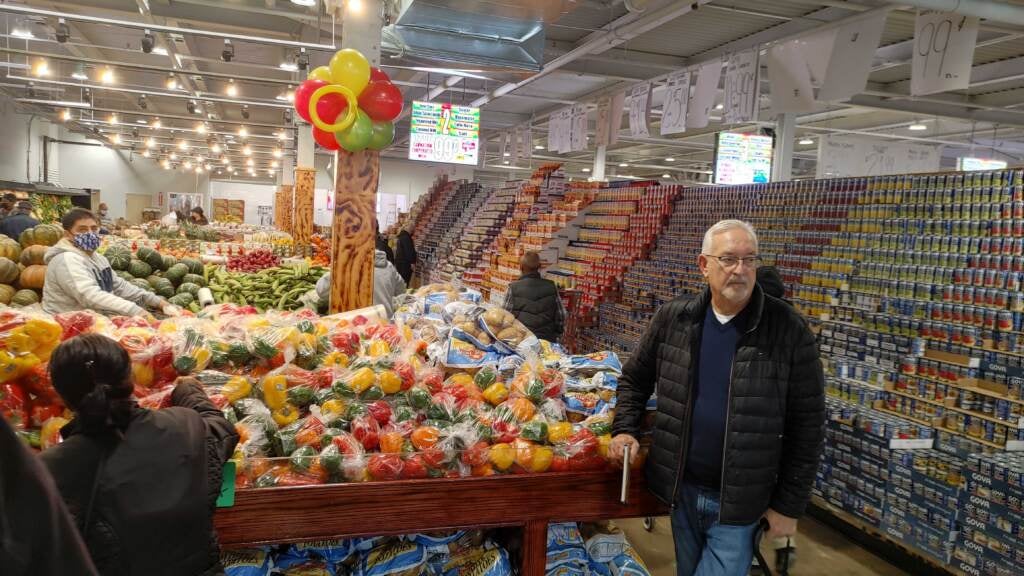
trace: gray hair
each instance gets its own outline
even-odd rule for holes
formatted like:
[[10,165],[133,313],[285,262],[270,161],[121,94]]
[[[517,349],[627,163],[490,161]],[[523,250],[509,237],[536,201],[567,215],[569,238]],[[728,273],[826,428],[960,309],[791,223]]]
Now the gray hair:
[[748,223],[744,221],[736,219],[729,219],[719,221],[708,229],[703,237],[702,250],[703,254],[710,254],[712,241],[714,236],[734,229],[740,229],[746,232],[754,243],[755,250],[758,250],[758,240],[757,235],[753,227]]

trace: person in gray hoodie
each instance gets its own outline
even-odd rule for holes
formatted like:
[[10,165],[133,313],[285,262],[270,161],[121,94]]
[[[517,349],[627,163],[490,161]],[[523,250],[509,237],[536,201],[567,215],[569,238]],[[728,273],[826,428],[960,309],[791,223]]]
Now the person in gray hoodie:
[[96,251],[100,246],[99,221],[92,212],[81,208],[74,208],[64,215],[61,222],[65,231],[64,238],[48,250],[44,258],[47,266],[42,303],[44,311],[51,314],[83,310],[90,310],[110,316],[143,316],[152,317],[147,309],[158,310],[169,316],[178,315],[180,310],[161,297],[133,285],[114,273],[107,259]]
[[[394,313],[394,299],[406,291],[406,286],[405,282],[393,264],[387,260],[386,253],[380,250],[375,250],[375,265],[373,279],[374,288],[373,293],[373,304],[383,306],[386,310],[389,319]],[[330,298],[331,276],[329,272],[320,278],[316,285],[316,292],[320,299],[326,301]]]

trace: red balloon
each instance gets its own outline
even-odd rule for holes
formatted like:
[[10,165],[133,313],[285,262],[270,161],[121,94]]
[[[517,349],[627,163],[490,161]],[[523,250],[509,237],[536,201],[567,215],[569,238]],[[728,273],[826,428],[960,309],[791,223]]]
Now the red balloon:
[[329,150],[338,150],[340,147],[337,141],[332,133],[326,132],[314,126],[312,128],[314,140],[321,146]]
[[294,107],[299,116],[307,122],[312,122],[309,113],[309,102],[312,95],[319,88],[327,85],[327,82],[319,80],[306,80],[295,90],[294,97]]
[[[341,94],[329,93],[319,99],[316,106],[317,112],[322,121],[330,124],[335,122],[337,118],[348,107],[348,102]],[[299,115],[308,122],[312,123],[308,110],[309,102],[314,92],[321,87],[328,85],[328,83],[320,80],[306,80],[296,89],[295,94],[294,106]]]
[[370,81],[386,81],[390,82],[389,76],[378,67],[371,67],[371,72]]
[[399,89],[392,82],[371,81],[358,98],[360,107],[373,121],[382,122],[389,122],[394,120],[401,114],[403,107],[403,98]]

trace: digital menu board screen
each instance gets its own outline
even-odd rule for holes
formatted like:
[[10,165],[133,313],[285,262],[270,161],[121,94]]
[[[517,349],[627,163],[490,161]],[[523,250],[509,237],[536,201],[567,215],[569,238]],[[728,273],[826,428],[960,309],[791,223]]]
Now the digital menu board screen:
[[409,160],[474,165],[478,163],[479,151],[480,109],[443,103],[414,101],[412,106],[409,151]]
[[1008,163],[1000,160],[966,157],[962,157],[958,159],[958,170],[963,171],[985,171],[1006,169]]
[[716,184],[744,184],[769,182],[771,177],[773,150],[773,137],[763,135],[723,132],[718,134],[715,159],[714,180]]

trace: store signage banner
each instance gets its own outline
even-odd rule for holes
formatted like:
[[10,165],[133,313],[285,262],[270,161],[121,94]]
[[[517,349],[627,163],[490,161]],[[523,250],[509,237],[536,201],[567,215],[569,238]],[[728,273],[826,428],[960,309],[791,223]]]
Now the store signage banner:
[[523,158],[528,160],[532,158],[533,154],[533,146],[532,127],[527,126],[522,128],[520,143],[521,145],[521,149],[520,156]]
[[609,139],[611,128],[611,107],[612,101],[610,97],[603,97],[598,102],[595,141],[597,146],[607,146],[609,143]]
[[559,153],[568,153],[572,151],[572,107],[566,107],[559,111]]
[[632,87],[630,91],[629,114],[629,121],[630,135],[634,137],[646,138],[650,136],[648,121],[650,110],[650,102],[651,84],[648,82],[643,82]]
[[[844,100],[862,91],[866,85],[871,68],[873,59],[885,28],[886,14],[882,13],[851,22],[838,29],[830,53],[823,83],[817,97],[818,101],[835,101]],[[819,47],[809,44],[807,48],[809,52],[817,51]]]
[[829,64],[839,31],[833,29],[797,39],[797,43],[810,71],[812,83],[815,87],[820,87],[824,84],[828,71]]
[[571,134],[571,152],[578,152],[587,150],[587,112],[586,105],[582,104],[577,104],[572,107]]
[[513,166],[518,166],[521,155],[520,137],[521,135],[519,127],[515,127],[510,132],[510,145],[511,161]]
[[734,53],[730,56],[726,67],[724,97],[724,121],[727,125],[754,121],[757,119],[758,105],[759,48],[755,48],[746,51]]
[[625,104],[626,92],[620,92],[613,97],[611,103],[611,109],[609,129],[609,144],[613,145],[618,142],[620,126]]
[[772,46],[768,51],[767,62],[771,91],[772,111],[776,113],[805,112],[813,110],[815,105],[810,70],[797,40]]
[[688,69],[670,74],[667,79],[667,87],[660,128],[660,132],[662,136],[681,133],[685,132],[689,100],[690,80],[691,74]]
[[968,88],[979,25],[979,19],[950,12],[919,11],[916,19],[912,67],[911,90],[912,95],[925,95]]
[[830,135],[819,138],[817,178],[872,176],[896,174],[936,172],[940,167],[942,147],[892,141],[836,135]]
[[722,72],[722,63],[719,59],[703,64],[699,69],[694,92],[689,105],[686,122],[688,127],[697,129],[707,127],[714,102]]

